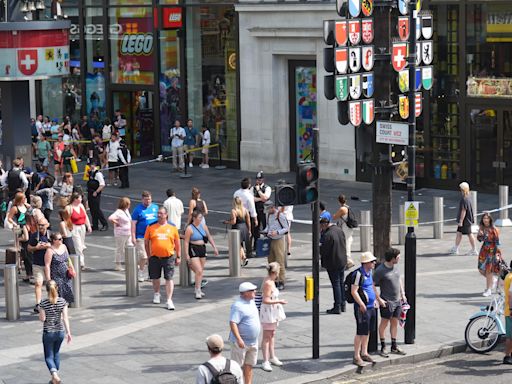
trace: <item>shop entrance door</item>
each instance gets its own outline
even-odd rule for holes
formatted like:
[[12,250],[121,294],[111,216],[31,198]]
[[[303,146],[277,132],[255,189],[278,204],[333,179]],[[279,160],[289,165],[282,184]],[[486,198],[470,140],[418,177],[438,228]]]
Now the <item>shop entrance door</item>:
[[472,180],[480,189],[497,190],[498,185],[509,185],[512,181],[512,110],[501,108],[470,108],[469,123],[471,135],[471,160],[470,158]]
[[142,91],[112,91],[113,111],[120,110],[122,117],[126,122],[126,131],[125,140],[130,150],[133,157],[154,156],[154,134],[153,91],[140,90]]

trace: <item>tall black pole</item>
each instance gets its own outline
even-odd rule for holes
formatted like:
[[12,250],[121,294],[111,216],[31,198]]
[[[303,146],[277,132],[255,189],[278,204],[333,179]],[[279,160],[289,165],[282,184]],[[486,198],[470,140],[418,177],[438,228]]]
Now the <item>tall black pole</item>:
[[[319,359],[319,283],[320,261],[319,253],[320,239],[319,216],[319,200],[317,199],[312,205],[312,272],[313,276],[314,292],[312,308],[313,350],[313,359]],[[313,130],[313,160],[319,171],[319,130],[316,126]],[[318,192],[320,191],[318,179]]]
[[[408,58],[409,72],[409,91],[408,95],[409,107],[409,141],[407,150],[408,172],[407,183],[408,201],[414,201],[415,187],[415,160],[416,152],[415,148],[416,142],[415,137],[416,127],[415,104],[416,82],[416,43],[416,19],[414,14],[416,6],[416,1],[409,0],[409,11],[409,54]],[[414,226],[409,226],[407,232],[405,243],[405,292],[409,303],[411,307],[408,313],[405,329],[405,344],[414,344],[415,338],[416,287],[416,236],[414,230]]]

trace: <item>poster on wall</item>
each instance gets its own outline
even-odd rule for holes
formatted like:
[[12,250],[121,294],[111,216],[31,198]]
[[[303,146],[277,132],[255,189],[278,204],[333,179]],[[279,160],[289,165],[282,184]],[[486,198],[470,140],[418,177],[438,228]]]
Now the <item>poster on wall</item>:
[[296,154],[297,162],[308,160],[312,160],[313,130],[317,122],[317,99],[316,76],[316,67],[310,67],[298,66],[295,70],[295,87],[296,133]]

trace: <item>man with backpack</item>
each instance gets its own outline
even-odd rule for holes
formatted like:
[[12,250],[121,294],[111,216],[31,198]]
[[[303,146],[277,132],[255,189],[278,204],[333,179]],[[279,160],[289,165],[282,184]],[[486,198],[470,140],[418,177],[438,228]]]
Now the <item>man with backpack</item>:
[[13,200],[14,196],[18,190],[26,191],[29,185],[29,182],[27,178],[26,174],[23,170],[23,166],[20,159],[17,158],[12,161],[12,168],[1,177],[0,182],[2,186],[7,188],[8,200],[9,201]]
[[222,337],[217,334],[211,334],[206,340],[208,351],[210,355],[210,359],[198,367],[196,378],[196,384],[244,384],[242,371],[240,366],[236,361],[227,359],[221,355],[224,348],[224,343]]
[[365,362],[374,363],[376,362],[369,356],[368,351],[369,334],[374,325],[376,318],[376,310],[375,306],[376,298],[376,292],[373,284],[372,271],[375,267],[376,259],[374,255],[370,252],[363,252],[361,255],[361,267],[349,274],[346,278],[351,280],[351,284],[350,299],[348,296],[346,301],[354,303],[354,314],[357,326],[356,335],[354,339],[354,354],[353,363],[359,367],[365,367]]
[[341,227],[331,223],[331,216],[329,212],[325,211],[320,216],[320,226],[322,234],[320,247],[321,263],[322,267],[326,269],[333,289],[334,303],[333,308],[326,311],[327,314],[339,314],[346,311],[346,306],[345,302],[343,285],[344,279],[344,273],[347,261],[345,242],[345,235]]

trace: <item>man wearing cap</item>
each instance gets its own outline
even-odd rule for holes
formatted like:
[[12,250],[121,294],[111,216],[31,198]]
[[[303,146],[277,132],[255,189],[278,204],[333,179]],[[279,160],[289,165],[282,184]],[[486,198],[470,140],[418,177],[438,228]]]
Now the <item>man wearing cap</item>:
[[260,235],[260,229],[266,228],[266,218],[264,210],[264,203],[270,199],[271,193],[271,187],[264,183],[264,179],[263,172],[261,171],[256,174],[256,185],[251,187],[251,193],[253,194],[254,198],[256,213],[257,215],[258,225],[252,226],[252,232],[254,244],[254,250],[256,247],[256,242]]
[[264,204],[266,210],[268,214],[267,225],[263,231],[266,233],[267,237],[271,239],[270,246],[270,253],[268,257],[268,263],[274,262],[278,262],[280,266],[280,270],[278,278],[276,282],[276,287],[280,290],[284,289],[286,273],[285,268],[285,241],[284,236],[289,232],[289,223],[285,216],[281,214],[281,212],[277,210],[273,201],[268,199]]
[[[227,359],[221,355],[224,348],[224,343],[222,337],[217,334],[213,334],[206,338],[206,344],[210,355],[210,359],[206,363],[199,365],[196,377],[196,384],[210,384],[214,376],[212,371],[212,367],[217,372],[226,371],[230,372],[236,379],[238,384],[243,384],[243,375],[240,366],[236,361]],[[229,362],[229,370],[227,365]]]
[[369,334],[376,320],[376,310],[375,306],[376,298],[376,293],[374,283],[373,285],[372,271],[375,267],[376,259],[374,255],[370,252],[363,252],[361,255],[361,267],[356,271],[351,288],[351,293],[354,299],[354,315],[356,320],[357,328],[356,335],[354,339],[354,353],[353,364],[363,368],[366,362],[374,363],[374,360],[369,356],[368,351]]
[[458,185],[462,196],[459,202],[459,207],[457,217],[457,224],[458,226],[456,234],[455,244],[450,251],[451,255],[459,255],[459,247],[462,239],[462,235],[467,235],[472,249],[465,255],[472,256],[477,256],[478,254],[475,247],[475,239],[472,233],[472,226],[474,223],[473,209],[470,194],[470,188],[468,182],[463,182]]
[[240,297],[231,305],[230,320],[230,331],[229,340],[232,344],[231,359],[236,361],[242,367],[245,384],[252,384],[253,366],[257,364],[258,348],[258,339],[260,331],[260,325],[259,312],[254,301],[257,286],[249,282],[244,282],[239,285]]
[[324,211],[320,216],[320,226],[322,234],[320,247],[321,263],[322,267],[326,269],[332,286],[334,299],[333,308],[326,311],[327,314],[338,314],[345,312],[346,308],[343,285],[344,281],[344,272],[347,261],[345,235],[342,228],[334,224],[331,224],[331,215],[328,211]]

